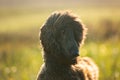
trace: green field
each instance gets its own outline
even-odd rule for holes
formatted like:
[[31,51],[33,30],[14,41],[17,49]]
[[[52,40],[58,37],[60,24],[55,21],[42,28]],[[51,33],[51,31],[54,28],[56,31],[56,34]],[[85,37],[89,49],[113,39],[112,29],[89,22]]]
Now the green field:
[[69,9],[73,11],[75,13],[79,15],[82,21],[86,26],[88,29],[88,34],[85,43],[80,49],[81,56],[88,56],[92,58],[96,63],[99,67],[100,73],[99,79],[102,80],[120,80],[120,29],[120,10],[119,8],[97,7],[99,8],[91,7],[80,7],[79,9],[77,8],[59,8],[35,9],[0,9],[0,80],[35,80],[36,77],[40,67],[43,61],[42,58],[41,51],[42,53],[42,48],[39,44],[39,31],[40,27],[51,13],[56,10],[62,10]]

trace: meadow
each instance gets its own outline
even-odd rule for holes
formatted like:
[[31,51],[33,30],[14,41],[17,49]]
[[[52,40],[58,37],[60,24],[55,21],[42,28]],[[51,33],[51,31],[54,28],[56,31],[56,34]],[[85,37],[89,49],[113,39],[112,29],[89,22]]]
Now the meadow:
[[[43,63],[42,56],[41,51],[42,53],[42,48],[39,41],[39,34],[40,26],[44,23],[47,18],[53,11],[58,10],[57,8],[48,8],[46,9],[42,8],[40,9],[0,9],[0,80],[35,80],[38,72],[42,63]],[[90,57],[95,61],[99,68],[100,72],[99,80],[120,80],[120,29],[120,13],[119,8],[99,7],[80,7],[79,9],[77,8],[69,8],[71,10],[75,13],[79,15],[81,19],[84,23],[88,29],[88,33],[87,38],[84,45],[80,48],[81,57],[85,56],[89,56]],[[63,10],[68,9],[68,8],[59,8],[59,10]]]

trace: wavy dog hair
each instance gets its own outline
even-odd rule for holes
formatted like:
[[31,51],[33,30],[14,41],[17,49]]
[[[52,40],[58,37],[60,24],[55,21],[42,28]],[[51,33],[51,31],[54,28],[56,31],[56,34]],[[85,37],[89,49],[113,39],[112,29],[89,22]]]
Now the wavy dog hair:
[[[70,39],[69,37],[74,38],[78,46],[77,47],[81,46],[84,42],[84,41],[86,34],[86,30],[87,30],[80,20],[78,16],[74,14],[69,11],[61,11],[57,12],[57,10],[55,13],[54,11],[43,25],[41,29],[40,39],[44,50],[45,52],[44,57],[49,56],[53,58],[57,58],[55,59],[59,61],[59,62],[66,63],[68,63],[64,61],[68,61],[63,59],[65,59],[63,55],[61,54],[64,54],[66,50],[67,47],[70,47],[74,49],[74,45]],[[61,37],[66,37],[65,41],[64,41],[65,43],[60,43],[62,42]],[[68,32],[68,31],[70,32],[68,33],[73,32],[74,36],[71,35],[64,32]],[[70,28],[71,30],[72,31],[66,29]],[[67,41],[68,43],[69,44],[66,44]],[[67,56],[69,57],[69,53]],[[49,58],[47,57],[48,58],[43,58],[45,59]],[[65,45],[69,45],[67,46]],[[48,53],[50,54],[47,54]],[[69,61],[68,62],[69,64]]]

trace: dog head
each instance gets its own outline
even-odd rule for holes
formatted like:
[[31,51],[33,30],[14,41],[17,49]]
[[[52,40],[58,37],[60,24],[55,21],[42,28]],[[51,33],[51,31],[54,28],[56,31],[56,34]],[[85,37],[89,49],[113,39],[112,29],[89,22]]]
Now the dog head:
[[57,61],[58,61],[65,64],[72,64],[76,63],[76,57],[79,56],[79,47],[83,42],[85,37],[86,29],[80,20],[77,16],[68,11],[65,11],[61,12],[56,12],[52,13],[52,14],[43,25],[41,29],[40,39],[44,50],[45,51],[44,56],[45,54],[46,58],[51,56],[53,58]]

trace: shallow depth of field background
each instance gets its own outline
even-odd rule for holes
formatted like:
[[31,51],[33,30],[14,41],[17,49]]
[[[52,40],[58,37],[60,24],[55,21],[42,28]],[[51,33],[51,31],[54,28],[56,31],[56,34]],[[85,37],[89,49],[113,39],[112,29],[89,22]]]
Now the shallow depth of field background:
[[88,29],[88,33],[87,38],[84,45],[80,49],[81,56],[88,56],[92,58],[96,63],[99,67],[100,73],[99,79],[102,80],[120,80],[120,0],[58,0],[6,0],[0,0],[0,80],[35,80],[40,67],[43,62],[41,53],[42,51],[42,47],[40,46],[39,39],[39,32],[40,26],[44,23],[47,18],[53,11],[60,10],[71,10],[75,13],[79,15],[82,21],[86,26]]

